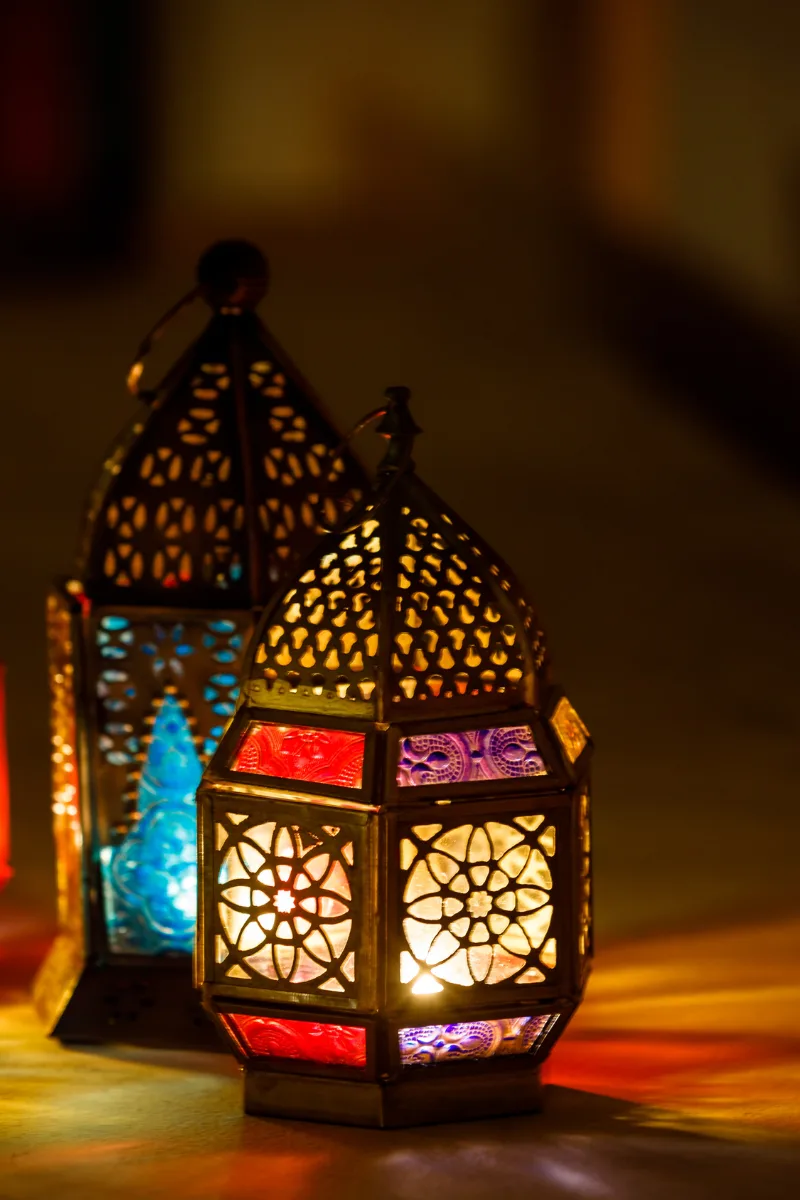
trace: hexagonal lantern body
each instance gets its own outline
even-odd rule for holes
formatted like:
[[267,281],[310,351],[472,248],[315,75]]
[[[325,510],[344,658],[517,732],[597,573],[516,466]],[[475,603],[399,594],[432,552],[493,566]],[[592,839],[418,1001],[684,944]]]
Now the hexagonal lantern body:
[[591,958],[589,843],[589,735],[569,702],[550,682],[543,634],[510,569],[415,474],[396,444],[389,450],[377,491],[354,525],[324,541],[265,612],[254,642],[242,703],[207,770],[199,792],[202,869],[197,969],[205,1003],[245,1067],[245,1110],[381,1127],[536,1109],[540,1103],[539,1068],[581,998]]
[[261,609],[282,577],[318,538],[319,512],[329,521],[361,494],[362,473],[349,454],[332,454],[339,440],[313,393],[252,310],[266,286],[267,262],[246,243],[220,243],[200,260],[201,289],[215,310],[210,322],[110,453],[89,507],[76,579],[54,586],[48,600],[52,726],[53,800],[58,876],[59,934],[35,984],[35,1001],[50,1030],[64,1040],[122,1040],[174,1046],[219,1044],[192,988],[191,963],[196,911],[196,811],[194,795],[201,773],[234,709],[243,652]]

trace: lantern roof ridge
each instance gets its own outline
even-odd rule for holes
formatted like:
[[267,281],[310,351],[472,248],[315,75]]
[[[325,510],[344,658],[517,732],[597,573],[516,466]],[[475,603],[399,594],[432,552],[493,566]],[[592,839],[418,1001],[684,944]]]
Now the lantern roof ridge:
[[[263,254],[248,242],[230,241],[214,244],[199,260],[196,287],[166,315],[143,342],[129,377],[129,388],[149,402],[112,446],[86,510],[77,570],[87,595],[96,603],[241,610],[262,606],[286,571],[304,556],[321,531],[320,521],[335,522],[344,506],[361,497],[366,483],[360,466],[347,448],[331,458],[339,437],[315,392],[254,310],[269,282],[269,266]],[[169,319],[188,301],[200,295],[214,310],[206,327],[153,392],[138,391],[143,358]]]
[[509,566],[417,475],[410,455],[418,428],[408,409],[408,390],[387,389],[388,404],[365,420],[382,417],[377,431],[390,440],[371,495],[349,516],[346,528],[332,531],[304,562],[291,584],[268,605],[255,637],[245,690],[253,705],[387,721],[452,716],[459,711],[495,713],[535,703],[546,660],[545,641],[534,611]]

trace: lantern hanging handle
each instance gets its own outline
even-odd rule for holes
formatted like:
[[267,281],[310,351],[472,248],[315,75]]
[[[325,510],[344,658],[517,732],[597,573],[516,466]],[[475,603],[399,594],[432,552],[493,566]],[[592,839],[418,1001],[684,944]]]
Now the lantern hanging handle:
[[346,533],[360,526],[367,512],[372,515],[385,504],[401,476],[414,466],[412,454],[415,437],[421,431],[411,415],[408,405],[411,393],[407,387],[393,386],[385,390],[384,395],[387,402],[361,418],[338,445],[327,453],[333,465],[327,481],[334,483],[340,474],[335,465],[344,450],[354,438],[372,423],[379,421],[376,432],[389,442],[386,453],[377,468],[375,482],[371,491],[345,514],[345,524],[328,525],[321,520],[320,529],[327,533]]
[[154,344],[162,335],[167,327],[178,314],[201,294],[201,286],[197,286],[186,294],[164,314],[148,333],[141,343],[126,378],[129,393],[151,404],[158,394],[161,386],[149,390],[140,389],[139,384],[144,368],[144,360],[151,350]]

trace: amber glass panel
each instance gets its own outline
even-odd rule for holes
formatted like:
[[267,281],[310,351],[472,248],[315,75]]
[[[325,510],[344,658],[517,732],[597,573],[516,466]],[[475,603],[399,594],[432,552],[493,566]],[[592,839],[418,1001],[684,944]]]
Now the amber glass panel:
[[72,637],[70,612],[65,601],[58,596],[50,595],[47,606],[47,621],[51,702],[51,737],[52,803],[56,852],[59,927],[62,931],[82,935],[83,921],[81,878],[82,835],[79,813],[79,781],[76,743],[77,735],[73,667],[74,650]]
[[330,1065],[340,1065],[360,1068],[366,1066],[366,1029],[357,1027],[237,1014],[225,1014],[223,1019],[235,1032],[237,1039],[251,1056],[284,1058]]
[[560,741],[564,751],[569,761],[574,763],[580,756],[589,738],[589,732],[567,697],[562,697],[558,702],[551,718],[551,723]]
[[251,723],[238,747],[232,765],[234,771],[267,775],[286,779],[357,788],[361,788],[365,738],[363,734],[339,730],[292,726],[267,723]]

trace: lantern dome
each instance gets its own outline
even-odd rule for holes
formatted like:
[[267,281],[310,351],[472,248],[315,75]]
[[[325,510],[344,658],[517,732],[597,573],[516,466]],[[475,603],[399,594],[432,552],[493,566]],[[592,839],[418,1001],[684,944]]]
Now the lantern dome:
[[[268,263],[255,247],[236,241],[215,244],[199,261],[198,286],[189,296],[202,295],[214,310],[209,324],[155,392],[139,394],[150,401],[148,412],[136,418],[110,451],[88,509],[77,572],[87,596],[96,603],[141,604],[204,608],[253,608],[263,606],[281,575],[308,550],[318,536],[319,521],[334,522],[339,511],[338,502],[347,492],[347,504],[361,496],[361,474],[350,456],[329,454],[339,440],[315,393],[253,310],[267,287]],[[138,392],[142,353],[129,376]]]
[[308,557],[264,612],[248,656],[240,705],[204,774],[198,796],[203,885],[199,889],[197,976],[205,1006],[245,1067],[245,1111],[373,1125],[398,1125],[535,1109],[540,1105],[539,1068],[581,1000],[592,957],[589,809],[590,736],[568,699],[550,680],[544,638],[533,610],[508,566],[414,473],[411,451],[415,432],[406,389],[389,389],[378,430],[390,442],[370,495]]
[[[510,568],[414,472],[410,462],[397,472],[390,460],[383,469],[385,496],[364,505],[359,520],[320,543],[287,590],[275,598],[262,623],[245,691],[253,703],[302,711],[369,717],[382,721],[406,718],[428,719],[462,710],[488,712],[535,704],[545,675],[546,645],[534,611]],[[382,428],[386,437],[413,438],[404,389],[392,389],[393,407]],[[386,432],[390,418],[397,435]]]

